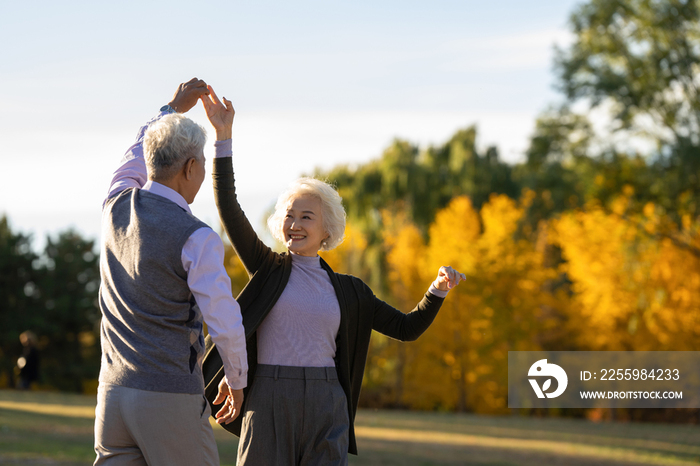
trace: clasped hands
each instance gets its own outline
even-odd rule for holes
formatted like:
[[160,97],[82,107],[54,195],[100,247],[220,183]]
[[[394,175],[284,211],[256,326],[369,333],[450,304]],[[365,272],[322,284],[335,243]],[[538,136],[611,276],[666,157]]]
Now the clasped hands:
[[231,102],[224,97],[222,102],[218,97],[211,86],[196,77],[185,83],[180,84],[169,104],[177,113],[185,113],[195,106],[198,100],[202,101],[208,118],[216,132],[217,140],[224,140],[232,138],[232,126],[235,113]]

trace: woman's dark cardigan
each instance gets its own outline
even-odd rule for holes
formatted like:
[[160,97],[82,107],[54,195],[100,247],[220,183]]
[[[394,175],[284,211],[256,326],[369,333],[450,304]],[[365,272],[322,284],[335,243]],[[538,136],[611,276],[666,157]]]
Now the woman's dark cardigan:
[[[320,264],[328,273],[337,296],[341,312],[340,326],[336,338],[336,353],[335,360],[339,381],[346,395],[350,422],[349,431],[349,453],[357,454],[354,422],[372,329],[403,342],[415,340],[429,327],[437,314],[444,299],[427,293],[412,312],[405,314],[377,298],[366,284],[356,277],[333,272],[322,259]],[[231,157],[214,159],[213,179],[216,202],[224,228],[250,277],[249,282],[236,299],[240,305],[247,343],[248,381],[242,412],[246,411],[247,392],[253,384],[257,363],[257,329],[278,299],[287,284],[291,271],[291,256],[286,253],[279,254],[273,251],[260,240],[241,209],[236,197]],[[211,340],[207,336],[207,350],[203,364],[206,396],[211,405],[217,394],[218,385],[224,374],[221,358]],[[223,427],[240,436],[243,413],[232,423]],[[213,415],[219,409],[212,405]]]

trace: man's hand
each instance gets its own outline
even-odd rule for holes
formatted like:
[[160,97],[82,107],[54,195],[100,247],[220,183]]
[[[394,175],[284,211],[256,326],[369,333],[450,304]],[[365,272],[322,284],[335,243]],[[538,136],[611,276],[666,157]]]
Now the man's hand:
[[196,77],[185,83],[180,84],[172,99],[169,104],[177,113],[185,113],[191,109],[197,102],[199,98],[209,93],[209,90],[206,83],[202,80],[198,80]]
[[217,424],[228,424],[234,421],[239,416],[242,406],[244,394],[242,389],[238,390],[231,389],[227,382],[226,378],[224,376],[219,385],[219,391],[217,396],[213,403],[215,406],[225,401],[224,406],[215,414]]
[[217,140],[226,140],[232,138],[232,128],[235,112],[231,102],[225,98],[221,102],[211,86],[208,86],[208,95],[202,95],[201,98],[208,118],[210,122],[215,129],[217,136]]

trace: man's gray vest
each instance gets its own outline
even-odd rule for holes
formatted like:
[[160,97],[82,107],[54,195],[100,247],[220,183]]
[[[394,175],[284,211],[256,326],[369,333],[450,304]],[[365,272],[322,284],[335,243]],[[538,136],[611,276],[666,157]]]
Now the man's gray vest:
[[128,188],[107,200],[103,208],[100,303],[102,313],[101,334],[102,360],[99,381],[138,389],[174,393],[200,394],[204,392],[201,365],[204,348],[201,313],[190,291],[181,257],[183,246],[194,231],[207,226],[175,203],[161,196],[135,188]]

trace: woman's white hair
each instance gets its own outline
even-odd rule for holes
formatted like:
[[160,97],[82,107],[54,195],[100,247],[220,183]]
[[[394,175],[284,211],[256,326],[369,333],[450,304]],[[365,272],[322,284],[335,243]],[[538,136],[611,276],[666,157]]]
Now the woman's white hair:
[[329,236],[321,245],[321,250],[326,251],[334,249],[343,242],[346,222],[346,214],[342,203],[342,199],[336,190],[327,183],[314,178],[305,177],[297,180],[290,185],[288,189],[279,196],[275,206],[275,211],[268,219],[267,223],[273,237],[284,244],[286,242],[283,227],[287,211],[293,200],[302,195],[311,195],[321,200],[323,225],[325,231]]
[[180,114],[176,113],[167,115],[150,125],[145,134],[143,146],[146,165],[149,173],[149,179],[156,180],[168,180],[177,173],[188,159],[193,157],[201,161],[204,146],[206,142],[206,132],[204,128],[190,119]]

